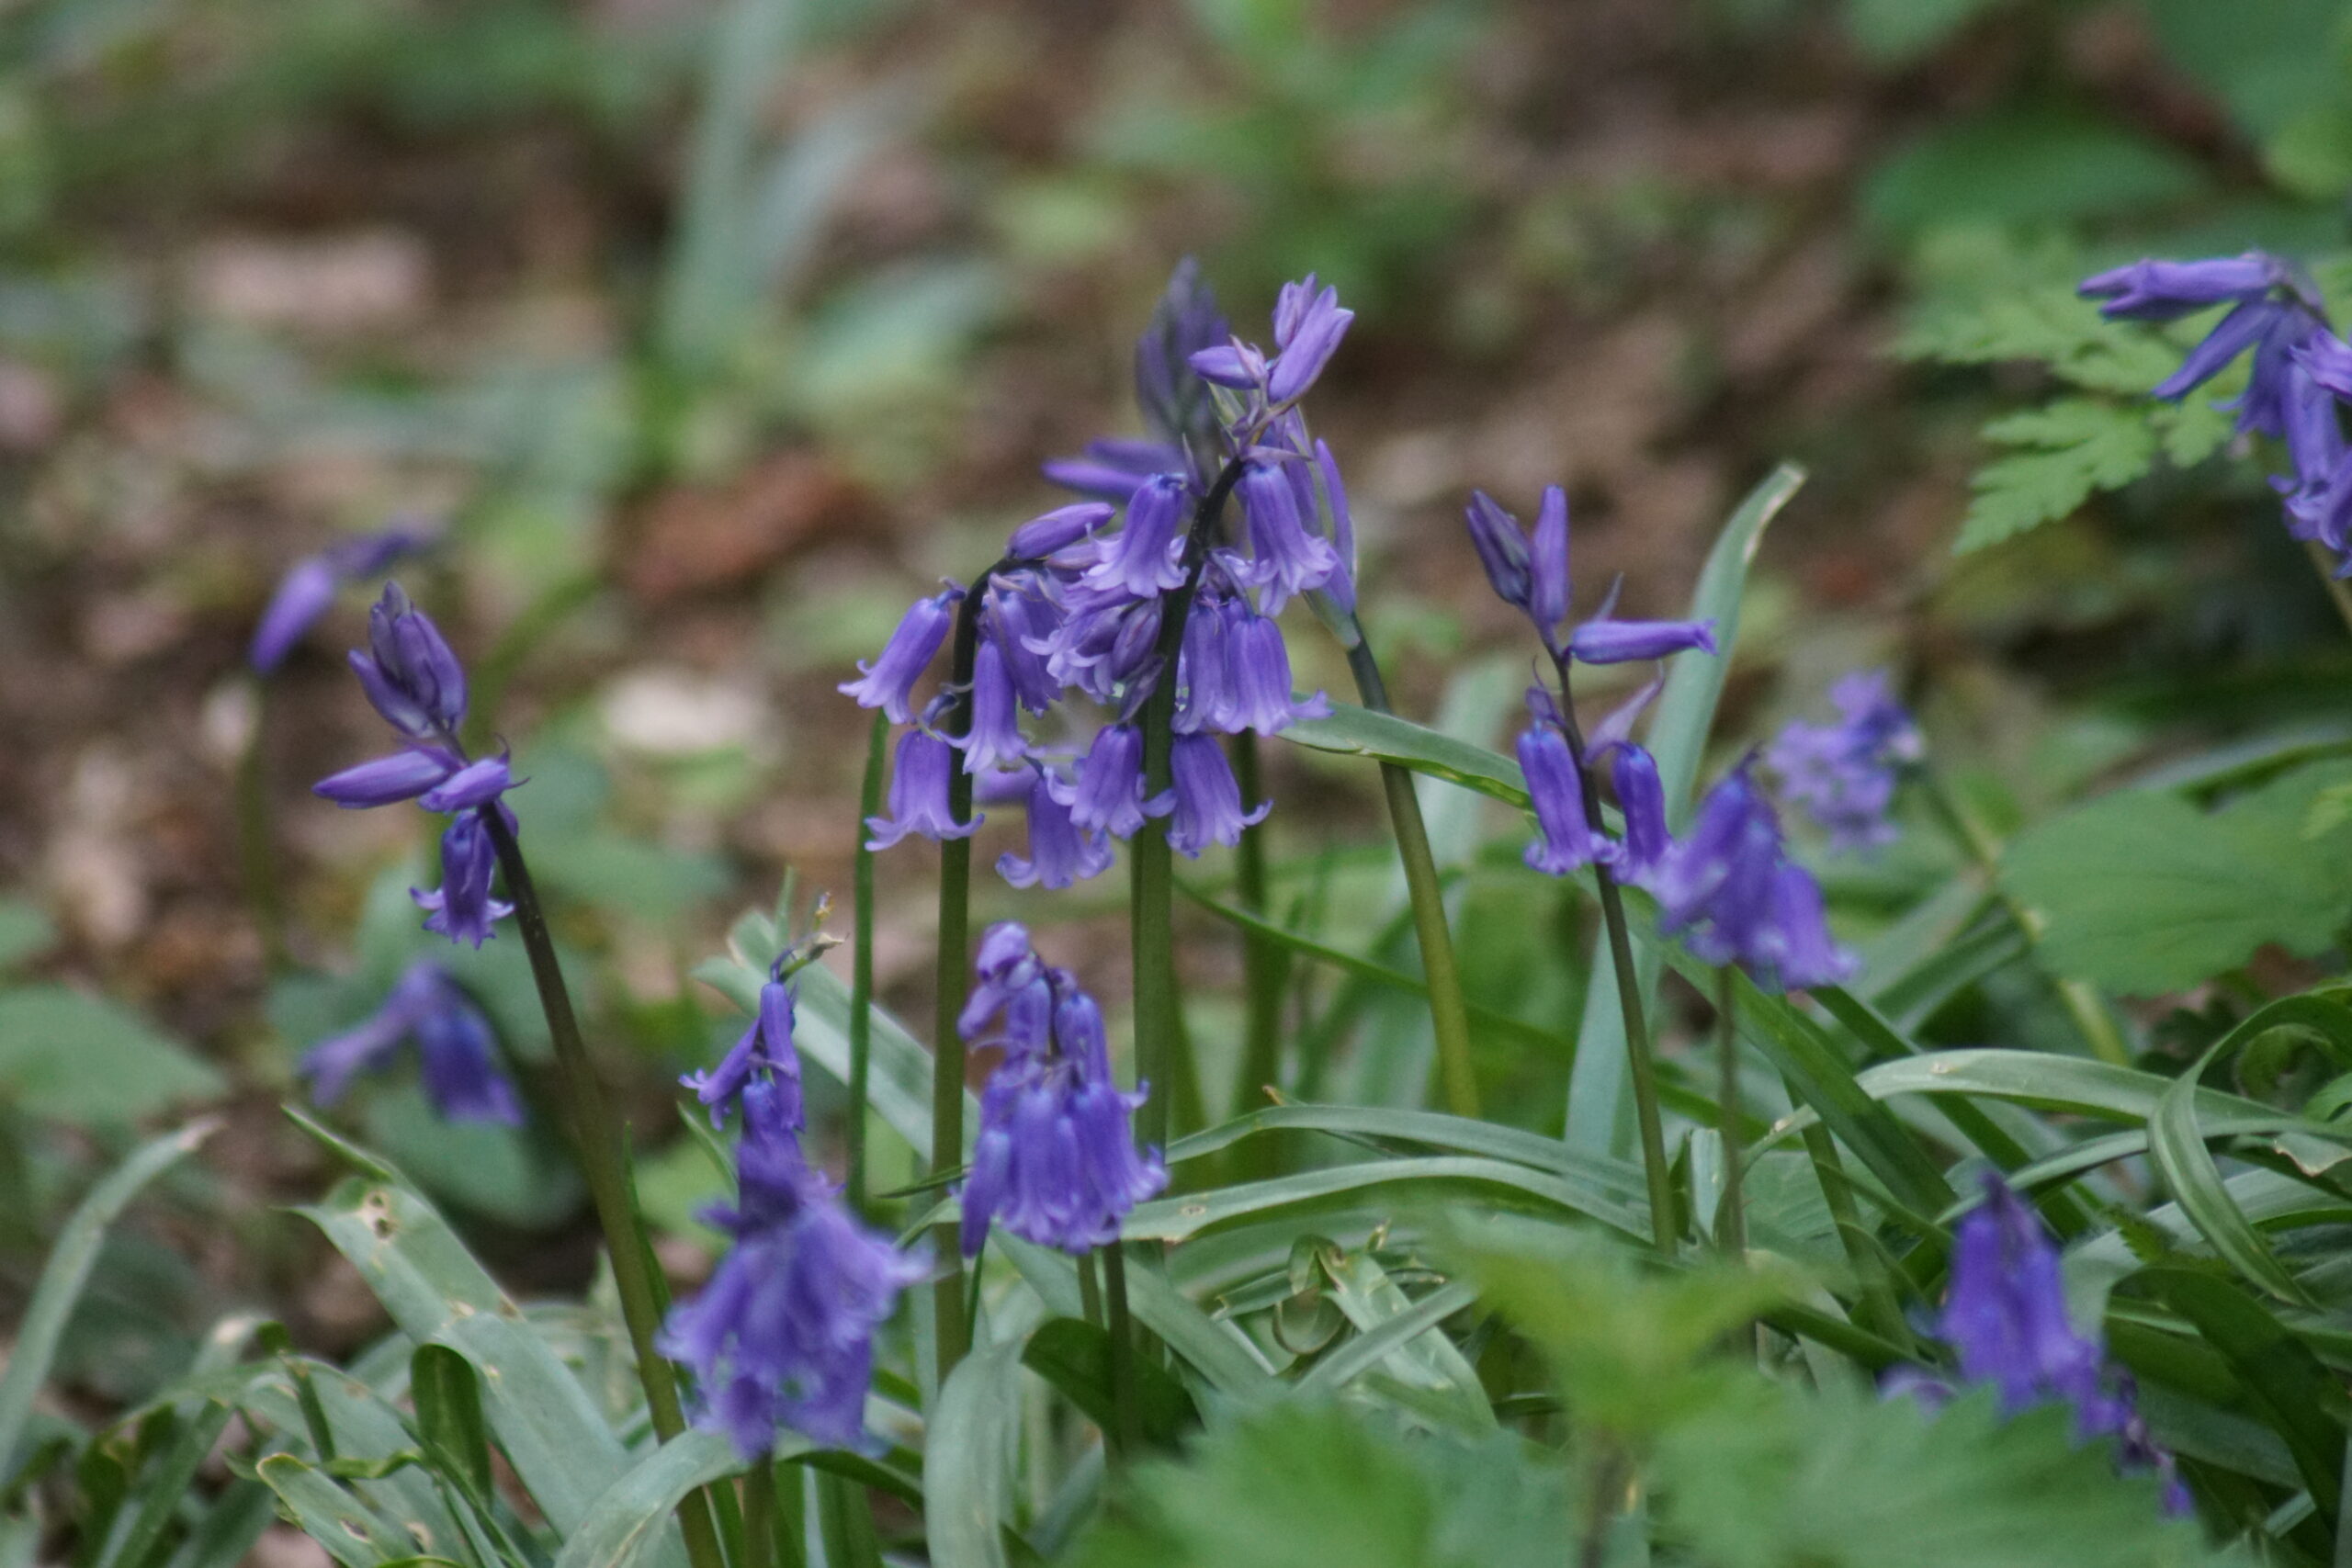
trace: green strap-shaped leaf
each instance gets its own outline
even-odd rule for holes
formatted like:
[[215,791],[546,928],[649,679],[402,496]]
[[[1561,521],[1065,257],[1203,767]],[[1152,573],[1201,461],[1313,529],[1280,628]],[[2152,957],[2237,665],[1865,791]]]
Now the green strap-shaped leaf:
[[38,1281],[0,1378],[0,1482],[13,1475],[35,1394],[47,1379],[65,1329],[95,1263],[107,1229],[132,1198],[150,1180],[203,1143],[220,1123],[209,1117],[142,1145],[92,1190],[64,1225]]
[[631,1568],[669,1529],[677,1505],[692,1491],[745,1470],[747,1462],[724,1433],[695,1427],[653,1450],[603,1493],[578,1526],[569,1531],[554,1568]]
[[958,1364],[942,1387],[937,1406],[927,1422],[924,1469],[926,1540],[933,1568],[1010,1568],[1002,1532],[1009,1519],[1010,1465],[1017,1438],[1017,1379],[1022,1363],[1023,1339],[1013,1338],[976,1350]]
[[1301,1393],[1334,1393],[1382,1362],[1391,1353],[1477,1301],[1476,1288],[1464,1280],[1451,1281],[1317,1360],[1299,1381]]
[[[1127,1271],[1132,1313],[1212,1387],[1228,1394],[1250,1395],[1264,1391],[1273,1374],[1245,1338],[1230,1325],[1213,1321],[1156,1269],[1140,1268]],[[1077,1316],[1082,1309],[1074,1262],[1063,1254],[1000,1231],[992,1235],[989,1246],[1012,1262],[1054,1315]]]
[[488,1419],[525,1485],[559,1533],[575,1529],[627,1468],[627,1453],[577,1380],[468,1251],[436,1210],[420,1195],[397,1186],[355,1178],[342,1183],[324,1203],[301,1210],[358,1270],[398,1325],[418,1343],[444,1343],[466,1357],[482,1376]]
[[[1022,1362],[1051,1383],[1102,1430],[1114,1429],[1116,1414],[1113,1392],[1111,1343],[1105,1329],[1078,1318],[1056,1317],[1045,1323],[1028,1337]],[[1199,1416],[1182,1385],[1149,1358],[1137,1358],[1133,1368],[1142,1432],[1155,1444],[1171,1448],[1185,1430],[1199,1425]]]
[[345,1568],[376,1568],[411,1554],[408,1543],[392,1524],[378,1516],[345,1486],[294,1455],[280,1454],[263,1459],[257,1468],[259,1478],[277,1497],[282,1509],[300,1529]]
[[145,1497],[128,1531],[114,1539],[97,1559],[97,1568],[141,1568],[164,1536],[198,1471],[228,1424],[232,1411],[225,1404],[208,1402],[197,1407],[157,1467],[141,1477],[140,1487]]
[[1267,1107],[1180,1139],[1170,1145],[1166,1158],[1171,1166],[1217,1152],[1248,1136],[1273,1131],[1309,1131],[1358,1139],[1372,1138],[1418,1145],[1448,1152],[1513,1161],[1590,1185],[1595,1190],[1618,1199],[1639,1199],[1645,1190],[1643,1175],[1633,1163],[1566,1149],[1556,1140],[1520,1129],[1440,1112],[1367,1106],[1290,1103]]
[[428,1344],[418,1347],[412,1356],[410,1387],[420,1438],[428,1455],[465,1489],[469,1499],[483,1503],[492,1496],[492,1472],[487,1425],[483,1413],[479,1375],[462,1355],[444,1345]]
[[1632,1236],[1648,1234],[1645,1211],[1515,1163],[1465,1156],[1444,1156],[1370,1161],[1301,1172],[1267,1180],[1159,1199],[1137,1206],[1127,1217],[1122,1233],[1130,1240],[1179,1241],[1245,1216],[1261,1219],[1289,1210],[1317,1212],[1376,1189],[1408,1189],[1400,1201],[1428,1204],[1452,1194],[1478,1193],[1487,1201],[1541,1212],[1563,1210],[1586,1216]]
[[[1493,1429],[1495,1417],[1476,1370],[1442,1331],[1417,1332],[1389,1348],[1378,1364],[1392,1382],[1430,1396],[1425,1403],[1433,1411],[1442,1410],[1449,1424],[1474,1433]],[[1420,1311],[1368,1252],[1353,1252],[1328,1269],[1332,1283],[1329,1297],[1362,1336],[1371,1336]]]
[[[1747,574],[1768,525],[1793,496],[1806,477],[1803,468],[1785,463],[1748,493],[1727,523],[1709,554],[1692,598],[1691,616],[1714,620],[1718,655],[1685,654],[1675,658],[1648,732],[1648,745],[1657,763],[1669,823],[1679,829],[1685,825],[1728,668],[1735,653],[1740,612]],[[1597,933],[1569,1090],[1564,1135],[1570,1145],[1588,1152],[1624,1156],[1632,1147],[1631,1107],[1627,1089],[1627,1045],[1614,971],[1600,945],[1607,933]],[[1635,940],[1636,977],[1645,1003],[1652,1001],[1663,964],[1658,942]]]
[[1522,772],[1515,761],[1403,717],[1335,701],[1329,717],[1296,721],[1280,732],[1283,739],[1326,752],[1370,757],[1449,782],[1524,809],[1530,801]]

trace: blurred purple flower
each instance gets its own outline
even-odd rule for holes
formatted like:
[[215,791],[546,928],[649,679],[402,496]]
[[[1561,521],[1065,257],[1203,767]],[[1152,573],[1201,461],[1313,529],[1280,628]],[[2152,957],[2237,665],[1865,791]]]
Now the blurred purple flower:
[[1648,883],[1660,903],[1659,931],[1666,935],[1682,934],[1690,952],[1711,964],[1743,966],[1759,986],[1771,989],[1794,989],[1838,983],[1853,975],[1858,962],[1829,935],[1819,887],[1804,869],[1786,858],[1778,819],[1744,761],[1707,794],[1690,833],[1667,852]]
[[285,574],[258,621],[248,653],[249,665],[257,674],[269,674],[278,668],[301,638],[333,604],[340,588],[377,576],[403,557],[428,547],[434,541],[431,532],[419,528],[397,526],[338,542],[295,562]]
[[1903,764],[1919,760],[1924,745],[1910,715],[1895,701],[1885,671],[1857,671],[1839,679],[1829,694],[1839,713],[1838,722],[1824,726],[1792,720],[1764,750],[1762,761],[1779,778],[1781,798],[1795,804],[1828,831],[1834,851],[1860,850],[1891,842],[1898,834],[1888,816]]
[[524,1114],[513,1085],[497,1066],[494,1036],[487,1018],[449,972],[431,959],[418,958],[407,967],[376,1012],[348,1031],[310,1046],[299,1060],[297,1074],[311,1080],[312,1100],[322,1107],[337,1102],[358,1075],[384,1070],[403,1043],[413,1039],[418,1048],[424,1092],[439,1114],[448,1120],[520,1125]]
[[772,1110],[796,1134],[804,1124],[799,1064],[793,1040],[797,1000],[791,987],[772,977],[761,990],[757,1011],[737,1041],[715,1067],[686,1075],[679,1080],[707,1110],[713,1127],[722,1127],[750,1085],[758,1080],[775,1085]]

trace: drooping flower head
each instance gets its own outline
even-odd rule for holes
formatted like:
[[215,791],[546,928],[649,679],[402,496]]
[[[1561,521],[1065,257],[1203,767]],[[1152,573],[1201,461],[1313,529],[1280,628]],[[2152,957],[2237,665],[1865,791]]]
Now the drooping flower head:
[[341,541],[295,562],[286,572],[257,623],[248,654],[248,663],[256,674],[267,674],[277,669],[307,632],[329,608],[343,587],[375,577],[402,558],[429,547],[434,537],[427,530],[412,526],[396,526]]
[[1612,616],[1617,593],[1612,590],[1594,615],[1569,629],[1573,603],[1568,503],[1564,491],[1554,485],[1544,493],[1532,539],[1513,516],[1484,491],[1475,491],[1464,512],[1467,530],[1494,592],[1526,615],[1551,656],[1592,664],[1653,661],[1684,651],[1716,652],[1713,620],[1667,621],[1623,621]]
[[1041,886],[1057,891],[1099,874],[1110,866],[1114,857],[1103,831],[1080,828],[1072,818],[1078,789],[1042,763],[1032,762],[1033,778],[1025,802],[1030,850],[1025,857],[1007,852],[997,862],[1000,874],[1013,887]]
[[1828,831],[1833,850],[1862,850],[1893,841],[1898,832],[1888,817],[1903,764],[1919,760],[1924,746],[1908,712],[1895,700],[1885,671],[1857,671],[1842,678],[1831,688],[1831,700],[1839,711],[1839,721],[1826,726],[1793,720],[1764,750],[1762,761],[1778,778],[1782,799],[1794,803]]
[[938,651],[953,626],[956,603],[963,597],[963,590],[952,584],[937,594],[918,601],[908,610],[871,666],[860,660],[861,680],[842,683],[838,689],[866,708],[882,708],[894,724],[911,722],[910,691]]
[[403,739],[402,750],[337,773],[313,785],[313,792],[347,808],[369,808],[414,798],[428,809],[454,816],[442,839],[443,886],[437,890],[411,889],[416,904],[428,912],[425,929],[479,947],[494,934],[494,922],[511,913],[513,907],[492,895],[497,857],[486,814],[493,812],[511,836],[519,829],[503,796],[514,784],[507,756],[471,760],[458,734],[468,706],[464,670],[432,619],[413,605],[397,583],[389,583],[370,614],[369,648],[350,654],[350,662],[374,708]]
[[312,1100],[322,1107],[338,1101],[359,1075],[384,1071],[407,1042],[415,1042],[424,1092],[437,1112],[447,1120],[520,1125],[524,1113],[513,1085],[497,1065],[495,1040],[490,1022],[464,988],[441,964],[422,957],[409,964],[376,1012],[349,1030],[310,1046],[298,1062],[297,1073],[311,1081]]
[[1681,934],[1690,952],[1711,964],[1743,966],[1758,985],[1775,990],[1838,984],[1854,974],[1858,961],[1829,934],[1820,887],[1804,869],[1787,858],[1777,816],[1754,780],[1750,762],[1744,761],[1708,792],[1690,833],[1665,852],[1648,884],[1659,901],[1662,934]]
[[1166,1187],[1167,1173],[1156,1151],[1137,1151],[1132,1129],[1132,1113],[1147,1098],[1148,1086],[1123,1093],[1112,1074],[1101,1010],[1069,972],[1044,964],[1018,925],[993,927],[981,942],[978,985],[958,1025],[964,1036],[979,1046],[1001,1046],[1005,1055],[985,1087],[973,1161],[962,1191],[962,1247],[967,1257],[977,1255],[992,1222],[1027,1241],[1077,1254],[1116,1241],[1125,1213]]
[[762,989],[756,1012],[736,1042],[715,1067],[684,1076],[680,1081],[707,1110],[713,1128],[725,1126],[730,1113],[754,1083],[773,1085],[768,1108],[790,1132],[798,1133],[804,1124],[799,1061],[793,1042],[797,999],[792,987],[773,974]]
[[2102,317],[2166,322],[2220,304],[2232,307],[2151,395],[2177,401],[2251,352],[2246,390],[2221,407],[2235,410],[2237,434],[2257,433],[2286,441],[2292,472],[2271,480],[2286,500],[2287,525],[2293,537],[2322,542],[2344,558],[2337,575],[2352,574],[2352,472],[2348,472],[2336,400],[2352,394],[2352,352],[2333,333],[2321,296],[2306,271],[2290,261],[2256,251],[2238,256],[2187,262],[2145,260],[2095,276],[2080,284],[2080,294],[2102,300]]
[[[1949,1290],[1936,1333],[1954,1349],[1962,1382],[1994,1386],[2005,1415],[2052,1402],[2073,1408],[2080,1438],[2117,1437],[2123,1468],[2155,1472],[2164,1481],[2167,1510],[2186,1514],[2192,1505],[2168,1454],[2154,1443],[2134,1408],[2135,1393],[2130,1375],[2109,1366],[2098,1340],[2077,1332],[2067,1313],[2057,1250],[2038,1216],[1996,1173],[1984,1177],[1984,1201],[1963,1217],[1957,1228]],[[1937,1401],[1949,1393],[1936,1379],[1912,1374],[1896,1381],[1895,1387]]]
[[910,834],[935,840],[965,838],[976,831],[983,818],[977,813],[961,824],[955,820],[949,796],[950,773],[956,765],[955,750],[947,741],[922,728],[909,730],[899,744],[887,797],[888,817],[867,818],[865,825],[873,836],[867,842],[868,850],[884,851]]

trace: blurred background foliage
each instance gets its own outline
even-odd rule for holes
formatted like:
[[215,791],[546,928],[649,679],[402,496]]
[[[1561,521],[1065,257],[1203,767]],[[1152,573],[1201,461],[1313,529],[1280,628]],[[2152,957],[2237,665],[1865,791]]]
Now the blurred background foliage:
[[[1047,504],[1035,463],[1128,421],[1126,342],[1176,256],[1198,253],[1238,320],[1261,316],[1280,279],[1319,269],[1361,312],[1317,407],[1348,468],[1367,548],[1367,611],[1408,713],[1491,744],[1521,683],[1456,525],[1472,483],[1521,504],[1555,479],[1576,498],[1581,583],[1623,572],[1633,614],[1668,613],[1730,502],[1781,457],[1816,473],[1758,567],[1724,737],[1760,736],[1857,663],[1894,667],[1969,808],[2004,833],[2100,784],[2266,723],[2329,724],[2347,660],[2329,603],[2211,417],[2119,412],[2158,377],[2062,290],[2110,260],[2271,245],[2324,262],[2341,250],[2352,161],[2352,4],[2321,0],[1189,0],[1170,5],[1005,0],[23,0],[0,11],[0,1267],[20,1286],[67,1192],[166,1105],[221,1100],[232,1129],[108,1250],[63,1365],[94,1395],[130,1398],[221,1302],[262,1293],[311,1342],[347,1348],[379,1322],[364,1292],[266,1208],[319,1186],[321,1156],[275,1117],[300,1046],[366,1012],[423,942],[404,895],[426,848],[399,813],[339,816],[304,788],[372,743],[336,654],[360,623],[345,605],[259,699],[240,661],[254,616],[286,564],[340,533],[413,516],[447,530],[444,547],[403,575],[478,669],[477,723],[525,759],[526,823],[601,1041],[636,1053],[647,1194],[689,1277],[705,1244],[689,1215],[716,1180],[666,1110],[664,1083],[737,1027],[686,975],[746,897],[846,885],[863,725],[831,689],[927,580],[979,563],[1004,524]],[[1589,934],[1559,887],[1520,873],[1500,816],[1458,792],[1428,800],[1456,895],[1488,1103],[1555,1130]],[[571,1178],[542,1134],[445,1128],[403,1088],[371,1085],[349,1109],[369,1140],[430,1180],[522,1285],[577,1285],[591,1256]],[[1402,969],[1413,951],[1391,859],[1353,832],[1374,810],[1356,773],[1279,748],[1276,892],[1286,925]],[[1412,1103],[1429,1046],[1406,989],[1299,962],[1296,1093]],[[294,949],[275,972],[240,897],[232,777],[257,724]],[[1887,921],[1951,863],[1916,841],[1829,874],[1841,921],[1891,953],[1939,941],[1933,920]],[[1232,1098],[1238,957],[1207,908],[1189,914],[1193,1015],[1213,1113]],[[883,862],[884,995],[921,1016],[929,868]],[[2030,1043],[2045,1017],[1996,976],[1907,1021],[1932,1043]],[[2183,1056],[2226,1026],[2249,979],[2153,998],[2132,1021],[2151,1047]],[[1111,886],[1056,903],[1062,954],[1115,998],[1124,958]],[[519,948],[502,942],[458,964],[524,1056],[540,1047]],[[2265,948],[2250,973],[2294,980],[2298,960]]]

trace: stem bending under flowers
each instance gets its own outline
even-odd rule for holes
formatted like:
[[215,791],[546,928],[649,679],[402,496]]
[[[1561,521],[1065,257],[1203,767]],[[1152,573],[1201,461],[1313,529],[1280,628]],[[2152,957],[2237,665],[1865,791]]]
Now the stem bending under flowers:
[[[614,1119],[594,1070],[526,863],[502,812],[493,807],[478,813],[499,861],[555,1048],[560,1081],[587,1184],[604,1233],[626,1324],[655,1434],[664,1443],[683,1433],[685,1424],[673,1369],[655,1346],[662,1310],[648,1243],[631,1200],[622,1130]],[[677,1512],[694,1568],[725,1568],[706,1494],[698,1489],[680,1502]]]
[[[1629,1080],[1634,1100],[1645,1169],[1654,1243],[1660,1254],[1671,1257],[1676,1250],[1679,1229],[1665,1146],[1657,1072],[1622,895],[1609,866],[1596,863],[1592,868],[1607,933],[1627,1040]],[[1576,764],[1586,820],[1596,825],[1603,820],[1599,793],[1575,710],[1568,657],[1563,652],[1553,660],[1560,688],[1558,707],[1565,736]]]
[[[1439,1074],[1448,1110],[1456,1116],[1475,1119],[1481,1114],[1471,1054],[1466,1007],[1444,907],[1442,889],[1410,771],[1386,761],[1379,763],[1384,795],[1405,874],[1417,938],[1429,990]],[[1364,705],[1374,712],[1393,713],[1385,682],[1369,644],[1359,627],[1347,657]]]

